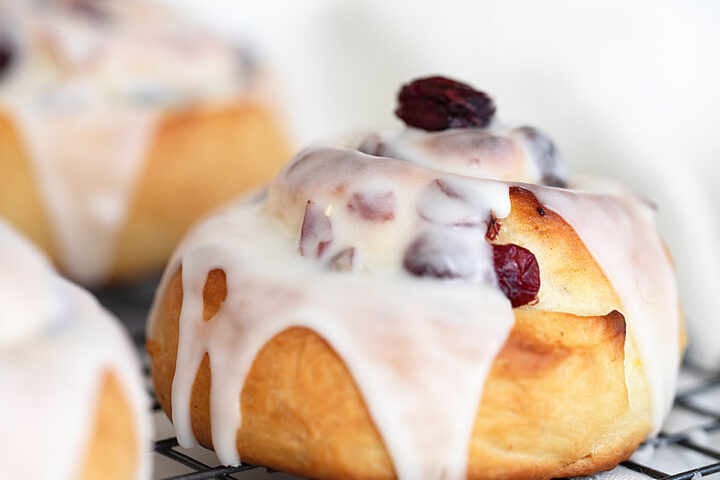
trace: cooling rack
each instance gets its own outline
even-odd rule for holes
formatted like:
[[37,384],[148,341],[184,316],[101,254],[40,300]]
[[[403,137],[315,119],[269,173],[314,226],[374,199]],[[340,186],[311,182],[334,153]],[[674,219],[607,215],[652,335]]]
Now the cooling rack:
[[[679,391],[672,411],[658,437],[643,444],[629,461],[622,463],[623,467],[652,479],[675,480],[697,480],[709,477],[720,479],[720,372],[712,372],[685,364],[682,370],[679,381]],[[262,479],[289,480],[298,478],[274,472],[270,477],[264,468],[246,464],[236,467],[219,466],[213,453],[200,447],[189,449],[181,448],[172,433],[172,427],[155,399],[148,378],[148,390],[153,399],[153,414],[157,438],[153,442],[154,480],[201,480],[208,479],[231,480],[257,480]],[[138,285],[120,290],[115,289],[97,292],[101,302],[115,313],[126,323],[146,361],[146,377],[150,377],[143,346],[144,342],[143,325],[154,291],[157,279],[150,279]]]

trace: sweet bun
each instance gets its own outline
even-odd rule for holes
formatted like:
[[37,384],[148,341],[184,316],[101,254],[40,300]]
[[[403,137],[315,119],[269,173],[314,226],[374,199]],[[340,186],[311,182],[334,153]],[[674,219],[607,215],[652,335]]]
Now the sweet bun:
[[115,319],[105,312],[89,294],[56,275],[46,258],[6,224],[0,220],[0,335],[0,384],[4,385],[0,399],[0,421],[3,427],[0,437],[0,461],[6,478],[87,480],[96,479],[129,480],[149,478],[149,446],[146,442],[150,432],[148,404],[134,347]]
[[147,344],[158,400],[174,424],[181,445],[200,444],[215,450],[222,463],[248,462],[306,477],[322,479],[538,479],[589,474],[609,469],[628,458],[646,436],[657,431],[671,404],[684,338],[671,262],[654,227],[652,205],[615,185],[595,180],[571,190],[563,161],[548,138],[536,129],[504,127],[492,121],[494,106],[486,95],[444,78],[428,78],[404,86],[397,114],[412,128],[368,135],[358,149],[318,147],[303,151],[284,168],[265,193],[237,201],[197,224],[181,243],[166,270],[149,319]]
[[287,156],[287,141],[270,101],[273,82],[250,55],[156,5],[135,1],[56,1],[0,4],[4,22],[0,31],[0,213],[46,250],[67,275],[90,286],[128,280],[161,270],[185,229],[199,216],[245,190],[266,182],[280,169]]

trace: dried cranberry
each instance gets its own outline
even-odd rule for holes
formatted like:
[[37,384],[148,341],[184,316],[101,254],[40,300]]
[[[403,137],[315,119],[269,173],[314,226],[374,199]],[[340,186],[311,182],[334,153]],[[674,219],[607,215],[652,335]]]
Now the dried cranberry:
[[363,138],[357,148],[360,152],[370,155],[375,156],[384,156],[381,152],[383,144],[381,137],[376,133],[372,133]]
[[504,245],[493,245],[494,268],[500,288],[511,302],[513,308],[526,304],[536,299],[540,286],[540,279],[539,268],[535,255],[528,250],[515,244],[508,244]]
[[484,93],[476,90],[468,85],[442,77],[430,77],[416,80],[403,86],[398,96],[398,106],[395,112],[398,117],[404,121],[406,125],[419,128],[428,131],[439,131],[453,128],[486,127],[493,118],[495,111],[495,106],[491,98]]
[[356,249],[353,247],[349,247],[344,249],[335,255],[329,262],[329,266],[332,270],[341,271],[351,271],[354,269]]
[[3,38],[0,34],[0,79],[7,72],[14,59],[14,50],[13,46],[9,40]]
[[435,185],[448,197],[454,199],[465,200],[464,195],[446,181],[442,179],[437,179],[432,183]]
[[472,228],[480,226],[483,221],[482,216],[467,199],[461,190],[451,183],[443,179],[436,179],[420,195],[417,208],[419,216],[426,221],[439,225]]
[[432,234],[424,234],[413,241],[406,250],[403,261],[404,268],[410,273],[416,276],[446,279],[467,278],[474,276],[476,263],[467,243],[448,233],[438,233]]
[[524,126],[515,130],[523,139],[527,147],[532,153],[541,172],[541,181],[543,185],[566,188],[567,173],[564,161],[559,151],[551,139],[546,135],[534,127]]
[[348,209],[359,214],[362,218],[370,221],[385,222],[394,219],[395,199],[395,194],[389,190],[384,192],[372,192],[354,193],[351,197],[347,205]]
[[254,74],[258,71],[259,65],[259,60],[256,56],[254,51],[245,45],[240,46],[235,46],[234,48],[237,68],[241,78],[250,80]]
[[306,207],[302,225],[299,249],[301,254],[305,256],[313,255],[318,258],[322,256],[333,239],[331,222],[323,209],[312,201],[308,201]]
[[89,20],[105,23],[112,19],[110,12],[104,4],[95,0],[71,0],[67,5],[73,12],[84,17]]
[[493,212],[490,212],[491,217],[488,223],[488,226],[485,238],[489,241],[494,241],[501,229],[501,225]]

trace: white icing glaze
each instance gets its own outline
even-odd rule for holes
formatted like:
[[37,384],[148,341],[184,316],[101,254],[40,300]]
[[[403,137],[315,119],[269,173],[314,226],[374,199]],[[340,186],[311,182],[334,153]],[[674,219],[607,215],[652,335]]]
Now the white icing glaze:
[[124,225],[131,199],[159,119],[168,108],[183,107],[200,101],[206,104],[231,100],[249,87],[249,66],[242,64],[238,49],[155,5],[133,1],[108,0],[100,3],[79,1],[80,7],[69,7],[73,2],[22,2],[0,5],[12,27],[10,37],[16,51],[12,69],[0,85],[0,106],[11,114],[25,143],[55,238],[60,264],[69,275],[86,284],[101,284],[109,273],[119,233]]
[[[38,252],[27,242],[18,235],[11,233],[4,224],[0,221],[0,245],[2,249],[0,255],[0,290],[0,308],[2,312],[2,321],[0,321],[0,349],[31,338],[38,334],[54,317],[53,312],[60,311],[64,308],[62,304],[63,299],[58,297],[57,292],[51,288],[48,272],[51,268],[48,259]],[[47,293],[44,297],[44,301],[39,302],[35,299],[38,291]],[[22,272],[21,281],[17,281],[11,273]],[[27,287],[35,284],[35,288]]]
[[139,462],[137,478],[149,478],[149,461],[147,440],[150,431],[147,396],[143,389],[139,363],[130,340],[115,320],[86,292],[56,275],[45,258],[7,226],[0,221],[0,290],[3,296],[0,307],[0,383],[3,387],[0,397],[0,462],[3,467],[3,475],[9,478],[44,479],[48,478],[67,479],[75,478],[87,451],[90,431],[103,375],[110,370],[121,384],[133,414],[135,430],[139,437],[137,456]]
[[48,214],[48,219],[55,235],[60,264],[64,271],[74,279],[89,285],[102,283],[111,266],[116,240],[124,223],[136,180],[140,174],[148,145],[153,136],[157,113],[146,110],[129,110],[110,113],[90,113],[74,115],[71,121],[65,116],[36,110],[32,107],[17,105],[13,113],[29,149],[29,156]]
[[[345,149],[316,147],[302,153],[284,169],[270,187],[267,196],[233,205],[195,226],[175,253],[158,292],[162,297],[169,278],[182,266],[183,300],[180,321],[178,356],[172,392],[173,420],[182,446],[194,445],[189,413],[192,384],[204,353],[208,353],[212,371],[210,409],[214,447],[222,463],[237,463],[236,432],[241,426],[239,398],[254,356],[271,337],[292,326],[306,326],[325,338],[349,368],[391,456],[399,479],[465,479],[469,439],[486,374],[513,325],[512,307],[496,285],[491,251],[484,238],[491,211],[500,219],[510,214],[509,187],[516,184],[530,189],[573,226],[605,272],[622,301],[628,324],[639,345],[651,390],[655,427],[662,421],[677,371],[677,301],[671,266],[662,251],[649,208],[630,195],[586,193],[443,173],[439,156],[433,159],[435,169],[415,163],[415,155],[403,155],[404,160],[376,157]],[[227,275],[227,297],[216,316],[203,322],[203,289],[208,273],[221,268]],[[426,268],[447,280],[416,278],[403,269]],[[619,218],[625,230],[620,235],[608,235]],[[156,304],[150,316],[147,335],[152,336]],[[354,273],[332,272],[342,254],[341,269]],[[362,148],[375,151],[371,137]],[[419,255],[410,256],[417,241]]]
[[536,183],[565,183],[568,173],[564,162],[550,139],[536,129],[530,127],[508,128],[497,125],[484,129],[451,129],[438,132],[427,132],[412,128],[405,128],[398,131],[387,131],[368,135],[361,143],[359,150],[367,153],[406,160],[431,168],[452,173],[479,178]]

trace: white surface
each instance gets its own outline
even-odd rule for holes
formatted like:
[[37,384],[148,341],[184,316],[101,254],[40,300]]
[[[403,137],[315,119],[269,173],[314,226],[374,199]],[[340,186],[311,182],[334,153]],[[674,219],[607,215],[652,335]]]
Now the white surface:
[[720,142],[716,141],[720,118],[720,2],[709,0],[678,1],[660,0],[578,2],[571,0],[527,1],[501,0],[425,2],[372,0],[360,2],[323,0],[262,2],[161,0],[179,6],[228,35],[253,41],[279,74],[285,108],[300,144],[337,132],[393,123],[394,96],[399,85],[417,75],[442,73],[472,82],[495,97],[503,118],[525,120],[552,135],[574,171],[609,175],[624,179],[659,203],[661,228],[675,256],[696,359],[713,364],[720,363],[720,322],[706,321],[714,312],[714,291],[720,280],[720,226],[717,214],[720,194],[713,186],[720,178]]

